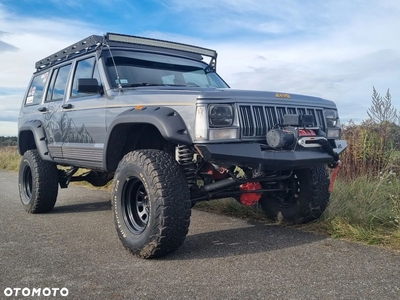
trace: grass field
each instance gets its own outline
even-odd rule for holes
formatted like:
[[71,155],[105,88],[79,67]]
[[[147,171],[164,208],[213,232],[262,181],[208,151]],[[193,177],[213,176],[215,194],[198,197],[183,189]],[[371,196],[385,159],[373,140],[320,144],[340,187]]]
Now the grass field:
[[[334,238],[341,238],[373,245],[380,245],[400,251],[400,180],[398,175],[390,171],[372,179],[367,176],[358,177],[354,180],[340,180],[340,174],[332,193],[329,207],[319,220],[310,224],[300,226],[304,229],[328,234]],[[198,209],[206,210],[230,215],[243,218],[251,218],[269,222],[258,207],[246,207],[231,199],[223,199],[209,202],[203,202],[196,205]],[[15,147],[0,147],[0,170],[18,171],[20,157]]]
[[19,166],[21,158],[21,157],[18,152],[17,147],[12,146],[8,146],[6,147],[0,147],[0,170],[17,171],[18,171]]

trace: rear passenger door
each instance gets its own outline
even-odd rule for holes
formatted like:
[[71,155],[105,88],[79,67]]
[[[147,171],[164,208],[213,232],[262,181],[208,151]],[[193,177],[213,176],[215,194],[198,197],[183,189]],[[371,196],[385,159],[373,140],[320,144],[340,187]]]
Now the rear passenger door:
[[58,158],[62,158],[62,147],[65,131],[66,124],[60,117],[62,110],[63,101],[65,97],[72,64],[68,64],[53,68],[51,75],[50,80],[44,101],[44,104],[38,109],[44,113],[44,125],[48,144],[48,148],[51,156],[56,159]]
[[62,143],[63,159],[70,161],[80,161],[83,166],[92,167],[102,167],[103,151],[106,133],[105,126],[105,117],[106,99],[99,93],[83,93],[78,91],[78,79],[83,78],[96,78],[101,88],[101,82],[95,56],[89,56],[76,61],[67,95],[62,106],[61,123],[65,124],[65,129],[63,133]]

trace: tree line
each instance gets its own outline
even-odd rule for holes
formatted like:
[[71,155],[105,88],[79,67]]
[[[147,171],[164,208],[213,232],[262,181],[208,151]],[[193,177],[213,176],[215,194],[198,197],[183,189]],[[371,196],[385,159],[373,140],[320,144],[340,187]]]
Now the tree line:
[[16,146],[17,144],[17,139],[18,141],[17,137],[10,137],[0,136],[0,146]]

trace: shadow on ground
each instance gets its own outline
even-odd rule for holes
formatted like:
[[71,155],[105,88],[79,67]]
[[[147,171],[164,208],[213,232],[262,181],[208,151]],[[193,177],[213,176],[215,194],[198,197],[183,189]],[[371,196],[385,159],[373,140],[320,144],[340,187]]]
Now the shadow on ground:
[[54,207],[54,208],[51,212],[51,214],[55,214],[76,213],[94,212],[99,211],[111,211],[111,201],[103,201],[99,202],[80,203],[74,204],[66,204]]
[[267,225],[258,223],[250,227],[239,228],[207,232],[198,234],[188,235],[183,245],[179,250],[162,259],[170,260],[195,259],[204,259],[244,255],[270,251],[274,251],[316,242],[326,239],[326,236],[302,231],[291,227],[278,225]]

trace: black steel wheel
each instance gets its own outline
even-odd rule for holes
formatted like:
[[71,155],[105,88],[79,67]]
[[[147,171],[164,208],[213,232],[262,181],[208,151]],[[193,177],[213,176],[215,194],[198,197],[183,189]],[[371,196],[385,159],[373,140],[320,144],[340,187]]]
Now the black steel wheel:
[[112,193],[113,209],[115,225],[120,239],[124,246],[134,254],[142,258],[151,258],[163,256],[176,250],[183,244],[189,228],[191,209],[190,194],[186,179],[178,164],[171,155],[159,150],[139,150],[127,153],[121,161],[115,174]]
[[147,194],[144,186],[142,182],[136,177],[132,177],[127,180],[124,186],[122,201],[121,205],[124,212],[124,219],[125,223],[129,228],[131,232],[138,234],[142,233],[148,225],[149,219],[150,207],[149,198]]
[[21,201],[26,211],[30,213],[43,213],[51,211],[55,205],[58,193],[58,171],[56,165],[51,162],[42,160],[38,152],[35,148],[34,150],[29,150],[25,152],[21,161],[19,171],[19,192]]
[[319,218],[326,209],[329,202],[330,194],[328,190],[330,181],[329,180],[328,173],[325,167],[319,167],[315,168],[294,170],[292,176],[280,184],[286,187],[287,191],[283,192],[278,192],[266,194],[260,199],[260,204],[266,215],[273,220],[284,220],[289,223],[307,223]]

